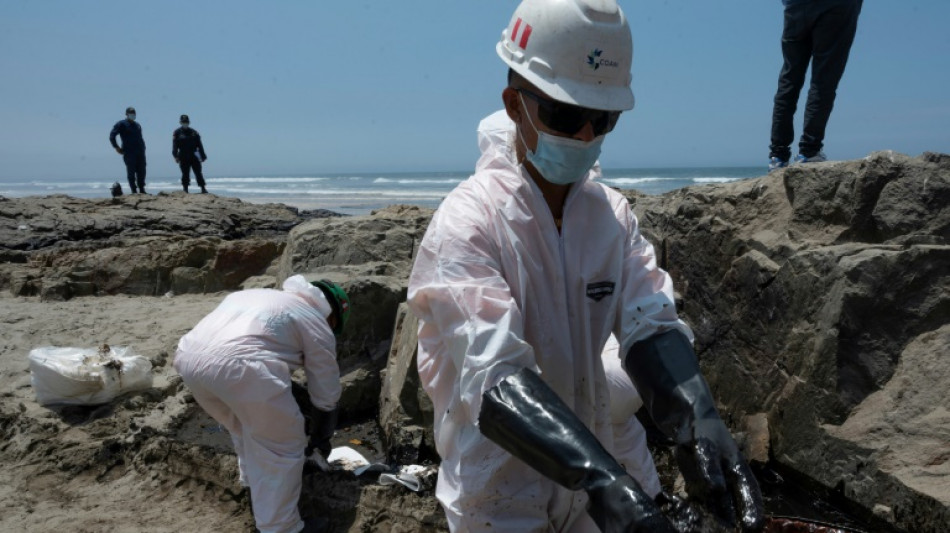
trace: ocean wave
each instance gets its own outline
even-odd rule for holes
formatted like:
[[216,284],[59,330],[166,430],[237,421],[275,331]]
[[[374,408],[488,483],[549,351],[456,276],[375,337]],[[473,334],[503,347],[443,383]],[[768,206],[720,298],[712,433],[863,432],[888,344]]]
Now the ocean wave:
[[223,177],[221,178],[208,178],[208,180],[217,183],[312,183],[325,181],[332,178],[326,177],[249,177],[245,178],[237,177]]
[[691,179],[695,183],[726,183],[743,179],[744,178],[732,177],[696,177]]
[[241,196],[260,195],[277,197],[284,196],[303,196],[315,198],[322,197],[342,197],[361,198],[384,197],[420,198],[442,198],[450,191],[432,190],[413,190],[345,189],[297,189],[293,190],[266,188],[244,188],[236,189],[225,187],[215,187],[209,182],[208,187],[213,188],[215,192],[240,194]]
[[642,177],[640,178],[601,178],[601,181],[619,187],[639,184],[653,182],[674,180],[677,178],[655,177]]
[[385,183],[410,184],[456,184],[461,183],[465,179],[457,178],[434,179],[406,178],[389,178],[379,177],[372,181],[374,184]]

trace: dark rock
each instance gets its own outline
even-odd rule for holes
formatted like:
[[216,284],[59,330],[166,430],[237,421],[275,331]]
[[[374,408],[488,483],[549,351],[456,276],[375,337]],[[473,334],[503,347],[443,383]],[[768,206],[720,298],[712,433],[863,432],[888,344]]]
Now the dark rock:
[[[895,526],[914,531],[941,531],[950,513],[950,474],[942,460],[912,444],[919,439],[940,441],[941,457],[950,457],[949,374],[937,360],[924,364],[931,353],[950,354],[950,339],[944,333],[950,320],[950,171],[945,154],[928,154],[918,159],[883,151],[858,161],[793,166],[757,179],[723,185],[692,187],[655,197],[632,196],[643,233],[656,245],[683,299],[683,315],[694,329],[700,362],[729,422],[764,410],[768,415],[772,455],[781,463],[829,487],[842,487],[848,498],[870,510],[878,506],[891,508]],[[908,368],[928,367],[911,381],[901,381]],[[925,338],[928,349],[914,349]]]
[[286,248],[278,263],[277,274],[278,284],[291,275],[302,274],[313,280],[325,278],[340,284],[351,298],[351,320],[338,340],[338,356],[341,366],[348,369],[356,365],[367,365],[377,372],[385,365],[398,306],[404,301],[415,247],[434,211],[412,206],[393,206],[365,216],[331,218],[308,221],[294,228],[288,236]]
[[391,462],[399,464],[417,464],[424,461],[438,461],[433,432],[433,406],[428,396],[421,388],[417,367],[418,336],[418,320],[411,312],[406,304],[401,304],[397,316],[382,391],[379,397],[379,422],[384,438],[384,446]]
[[250,204],[235,198],[221,197],[213,195],[172,195],[161,193],[155,195],[132,195],[111,199],[82,199],[61,195],[21,198],[0,198],[0,249],[35,250],[70,242],[107,240],[117,237],[172,235],[196,237],[207,236],[230,238],[282,236],[290,228],[304,220],[295,210],[281,204]]
[[46,299],[67,299],[78,295],[117,294],[156,295],[168,292],[209,292],[238,289],[247,277],[263,274],[282,252],[286,233],[293,226],[312,217],[299,217],[296,211],[279,204],[258,205],[212,195],[171,195],[160,194],[93,200],[54,196],[0,200],[0,255],[8,259],[0,265],[0,289],[8,289],[15,295],[40,295]]

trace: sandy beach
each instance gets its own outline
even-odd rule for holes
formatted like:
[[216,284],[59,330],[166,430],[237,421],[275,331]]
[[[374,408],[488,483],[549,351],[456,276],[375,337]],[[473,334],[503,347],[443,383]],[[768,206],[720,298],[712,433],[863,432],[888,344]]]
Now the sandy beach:
[[[181,466],[167,463],[130,462],[123,448],[131,447],[143,428],[166,429],[178,419],[192,415],[194,403],[188,403],[169,361],[179,338],[218,303],[222,294],[163,297],[112,296],[76,298],[65,302],[42,302],[37,298],[0,297],[0,327],[3,331],[0,365],[2,421],[6,438],[0,447],[4,455],[15,454],[22,458],[14,464],[6,463],[0,471],[0,531],[165,532],[246,531],[253,527],[245,495],[235,488],[234,494],[181,475]],[[95,347],[104,344],[133,347],[135,353],[148,356],[154,364],[154,394],[123,398],[100,408],[65,407],[47,408],[35,403],[26,354],[33,348],[44,346]],[[9,416],[10,408],[22,412],[15,423]]]

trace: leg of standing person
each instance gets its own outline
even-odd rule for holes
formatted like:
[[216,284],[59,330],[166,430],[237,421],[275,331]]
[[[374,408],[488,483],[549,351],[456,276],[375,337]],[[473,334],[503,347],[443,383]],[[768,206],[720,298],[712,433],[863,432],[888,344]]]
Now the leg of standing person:
[[204,180],[202,171],[202,167],[200,159],[194,158],[192,165],[194,171],[196,182],[201,189],[201,193],[207,193],[205,180]]
[[139,192],[146,195],[145,187],[146,175],[146,159],[144,154],[142,154],[136,158],[136,176]]
[[858,17],[864,0],[850,0],[831,7],[821,14],[816,21],[812,34],[813,55],[811,81],[804,116],[804,126],[799,145],[799,152],[806,157],[812,157],[821,151],[827,123],[833,108],[837,87],[844,72],[856,31]]
[[181,158],[179,164],[181,172],[181,184],[183,188],[183,191],[187,193],[190,183],[190,170],[191,166],[187,158]]
[[137,193],[137,184],[135,175],[136,170],[135,162],[131,155],[127,153],[123,155],[123,160],[126,167],[127,173],[127,178],[131,192],[132,194]]
[[800,93],[803,86],[812,51],[811,46],[810,27],[806,18],[805,3],[785,8],[784,15],[784,25],[782,37],[782,52],[784,61],[778,82],[778,87],[774,100],[771,135],[770,156],[788,162],[791,156],[790,146],[794,140],[794,118]]

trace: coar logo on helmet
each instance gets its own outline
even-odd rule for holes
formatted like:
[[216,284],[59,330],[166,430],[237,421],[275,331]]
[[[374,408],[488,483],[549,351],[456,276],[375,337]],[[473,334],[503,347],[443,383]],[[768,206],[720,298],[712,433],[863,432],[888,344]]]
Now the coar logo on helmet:
[[617,67],[620,65],[615,61],[601,57],[603,50],[595,47],[587,56],[587,65],[594,70],[600,69],[600,66]]
[[598,59],[602,55],[602,50],[596,48],[587,55],[587,63],[592,69],[597,70],[600,65]]

